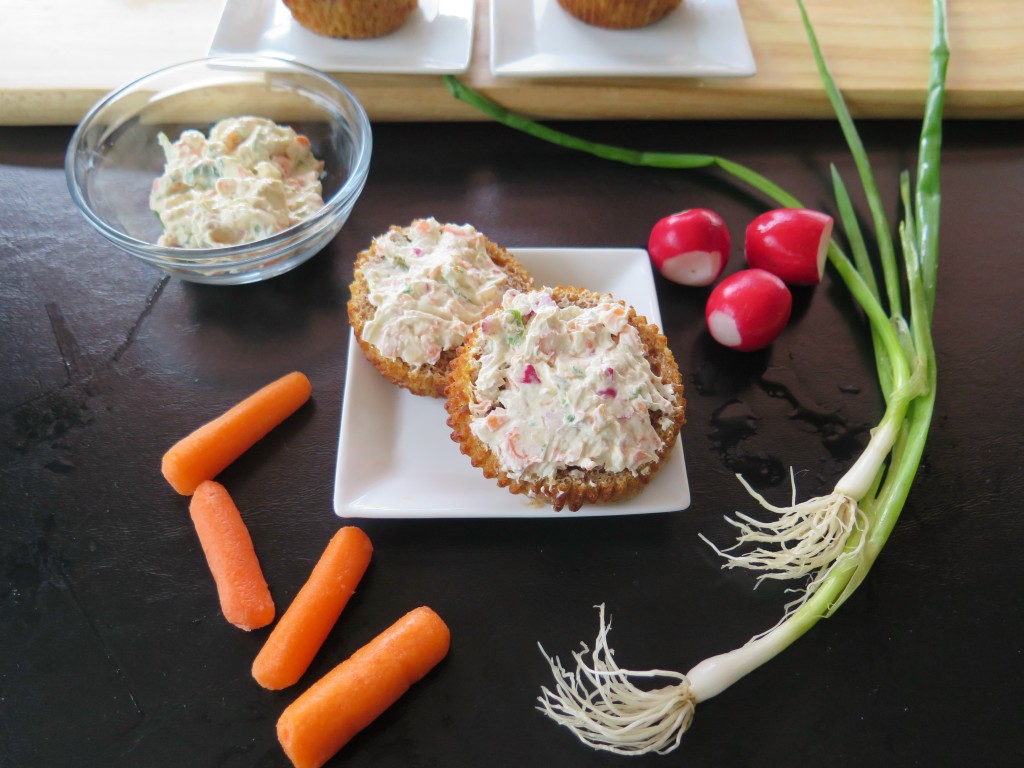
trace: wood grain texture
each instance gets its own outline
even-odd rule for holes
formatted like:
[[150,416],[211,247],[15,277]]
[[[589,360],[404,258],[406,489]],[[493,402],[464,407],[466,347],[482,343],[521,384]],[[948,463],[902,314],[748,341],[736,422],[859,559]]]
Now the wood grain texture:
[[[204,56],[217,26],[225,0],[91,0],[39,0],[33,3],[0,0],[0,14],[20,22],[0,27],[0,124],[73,124],[105,93],[159,67]],[[477,0],[474,50],[465,81],[510,108],[544,119],[680,119],[823,118],[831,115],[794,2],[782,0],[738,0],[758,68],[756,77],[733,80],[677,78],[607,78],[513,79],[492,77],[489,68],[489,0]],[[806,4],[831,67],[856,117],[875,118],[917,117],[923,104],[931,33],[931,0],[864,0],[854,3],[807,0]],[[952,118],[1019,118],[1024,116],[1024,4],[1018,0],[976,0],[949,4],[951,53],[946,114]],[[360,97],[372,119],[382,121],[480,119],[476,112],[451,99],[438,76],[425,75],[375,75],[336,73]]]

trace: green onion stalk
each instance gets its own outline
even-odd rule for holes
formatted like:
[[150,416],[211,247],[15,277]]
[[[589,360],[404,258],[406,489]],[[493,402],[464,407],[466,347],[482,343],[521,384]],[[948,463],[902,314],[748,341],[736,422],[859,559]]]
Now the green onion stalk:
[[[691,723],[696,705],[718,694],[783,651],[822,619],[831,615],[862,582],[884,546],[904,506],[921,461],[934,410],[937,374],[932,334],[937,272],[940,200],[939,166],[948,51],[945,0],[933,0],[933,29],[928,90],[919,141],[919,154],[914,183],[906,171],[900,177],[902,217],[894,239],[868,156],[841,93],[829,71],[802,0],[796,2],[826,92],[850,150],[869,209],[880,276],[876,275],[868,242],[857,220],[848,190],[834,165],[831,170],[837,213],[850,254],[833,238],[828,247],[828,261],[859,305],[870,329],[877,375],[886,408],[864,450],[830,494],[800,502],[782,508],[770,504],[739,478],[760,505],[775,516],[767,522],[739,513],[728,521],[740,531],[735,544],[723,550],[708,542],[725,560],[723,567],[738,567],[760,572],[758,579],[806,579],[798,598],[788,604],[779,623],[736,649],[701,661],[685,674],[666,670],[629,670],[618,667],[607,641],[611,623],[599,605],[599,629],[593,647],[574,652],[575,671],[569,671],[540,647],[553,672],[554,690],[543,686],[538,708],[593,748],[629,755],[674,751]],[[805,208],[796,197],[754,170],[716,155],[641,151],[587,141],[536,122],[503,107],[448,75],[444,80],[452,95],[503,124],[545,141],[624,164],[669,169],[715,168],[756,190],[778,207]],[[656,690],[636,683],[657,678],[673,682]]]

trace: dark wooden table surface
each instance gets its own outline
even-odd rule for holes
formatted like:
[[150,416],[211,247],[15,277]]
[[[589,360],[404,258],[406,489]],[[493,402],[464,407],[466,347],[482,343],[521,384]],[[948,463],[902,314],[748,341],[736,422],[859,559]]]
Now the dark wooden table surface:
[[[358,520],[377,547],[370,571],[306,677],[293,691],[265,692],[248,672],[267,630],[246,634],[225,623],[186,506],[159,474],[160,455],[174,440],[269,380],[295,368],[309,374],[314,400],[222,475],[245,516],[279,607],[287,605],[340,520],[331,509],[345,370],[347,289],[355,254],[388,226],[422,216],[472,223],[506,246],[643,247],[654,220],[698,205],[719,210],[735,234],[730,271],[740,268],[742,228],[765,204],[714,174],[635,169],[568,152],[490,124],[378,124],[370,181],[348,224],[331,246],[289,275],[243,288],[180,283],[126,257],[91,231],[68,197],[62,164],[70,129],[0,129],[0,764],[6,768],[288,765],[275,737],[275,719],[298,692],[411,607],[429,603],[454,632],[450,657],[330,763],[339,766],[790,766],[998,766],[1019,764],[1024,666],[1024,470],[1024,337],[1020,310],[1024,276],[1024,125],[950,122],[946,134],[940,285],[935,325],[941,392],[921,472],[897,528],[867,581],[841,611],[739,684],[702,706],[681,747],[668,757],[623,758],[591,751],[533,709],[548,672],[536,642],[565,657],[596,630],[595,604],[604,602],[615,619],[611,640],[624,667],[685,670],[704,657],[736,647],[778,620],[787,595],[769,583],[754,592],[749,574],[725,570],[697,534],[728,541],[723,515],[754,508],[733,474],[740,471],[775,501],[788,498],[787,468],[795,468],[803,496],[826,491],[851,463],[881,413],[867,334],[844,288],[830,272],[818,289],[798,292],[793,323],[767,352],[743,355],[722,350],[702,325],[705,291],[657,281],[666,335],[683,369],[689,408],[684,444],[693,502],[685,511],[627,517],[531,519]],[[852,166],[833,123],[682,123],[574,124],[576,133],[636,148],[722,153],[775,179],[810,204],[831,210],[828,165]],[[896,215],[897,172],[916,159],[916,124],[893,122],[862,125],[891,215]]]

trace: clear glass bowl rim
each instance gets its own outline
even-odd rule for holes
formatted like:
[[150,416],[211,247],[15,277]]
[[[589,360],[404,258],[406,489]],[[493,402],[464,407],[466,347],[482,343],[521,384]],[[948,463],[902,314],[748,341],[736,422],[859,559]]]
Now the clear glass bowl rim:
[[[372,132],[368,116],[360,102],[346,86],[326,73],[301,63],[282,58],[241,54],[217,56],[180,62],[148,73],[109,93],[94,104],[85,114],[72,134],[65,157],[65,176],[72,199],[89,222],[105,237],[126,250],[157,266],[172,265],[177,268],[187,268],[190,262],[204,267],[211,261],[230,263],[236,269],[243,267],[250,261],[261,262],[280,245],[292,249],[330,226],[335,217],[353,204],[365,184],[372,152]],[[149,81],[180,70],[218,64],[241,69],[292,72],[310,76],[338,94],[339,98],[353,112],[352,133],[361,139],[359,150],[344,182],[316,214],[267,238],[248,243],[209,249],[187,249],[162,246],[132,237],[111,226],[94,213],[87,201],[78,177],[78,156],[82,143],[97,116],[119,99]]]

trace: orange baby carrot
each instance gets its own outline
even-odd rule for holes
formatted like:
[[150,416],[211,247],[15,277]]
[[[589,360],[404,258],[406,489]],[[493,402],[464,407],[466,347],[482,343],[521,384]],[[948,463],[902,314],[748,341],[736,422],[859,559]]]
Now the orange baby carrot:
[[450,631],[438,615],[428,607],[420,607],[408,613],[314,684],[285,709],[277,723],[278,739],[295,768],[319,768],[355,735],[372,722],[446,656],[450,642]]
[[370,562],[373,546],[367,535],[359,528],[348,526],[340,529],[332,538],[303,586],[276,625],[253,663],[252,674],[261,686],[274,691],[296,683],[305,672],[347,604]]
[[274,620],[275,607],[257,557],[247,528],[232,498],[222,485],[214,481],[203,481],[196,489],[190,503],[190,514],[216,585],[223,614],[230,623],[247,631],[266,626]]
[[299,372],[292,372],[265,386],[218,417],[197,429],[170,448],[163,456],[162,473],[176,491],[183,495],[192,494],[201,481],[212,479],[255,443],[307,401],[311,393],[311,385],[307,377]]

